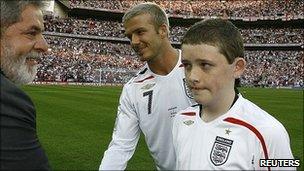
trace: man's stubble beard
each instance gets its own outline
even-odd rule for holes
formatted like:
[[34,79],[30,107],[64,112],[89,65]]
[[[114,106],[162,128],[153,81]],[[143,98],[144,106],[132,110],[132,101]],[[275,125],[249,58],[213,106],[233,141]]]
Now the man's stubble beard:
[[1,69],[7,78],[16,84],[27,84],[33,81],[34,80],[37,73],[37,70],[38,66],[36,65],[31,66],[26,63],[26,58],[30,57],[34,57],[33,56],[37,58],[39,56],[37,52],[31,52],[25,55],[18,57],[12,47],[3,41],[1,42],[2,46],[1,49],[2,53],[1,60]]

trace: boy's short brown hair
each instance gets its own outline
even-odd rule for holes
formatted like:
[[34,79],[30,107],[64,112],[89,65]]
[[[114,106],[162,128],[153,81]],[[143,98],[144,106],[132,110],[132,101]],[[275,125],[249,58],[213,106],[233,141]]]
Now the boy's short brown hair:
[[229,64],[233,63],[234,59],[238,57],[244,57],[244,50],[243,39],[240,33],[237,28],[230,21],[221,19],[207,19],[209,20],[204,20],[196,23],[187,31],[182,40],[182,45],[185,44],[197,45],[200,44],[206,44],[218,47],[220,53],[225,56]]

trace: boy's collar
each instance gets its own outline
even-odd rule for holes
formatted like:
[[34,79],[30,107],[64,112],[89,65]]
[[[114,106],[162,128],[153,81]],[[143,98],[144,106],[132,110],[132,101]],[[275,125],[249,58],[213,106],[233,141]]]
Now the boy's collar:
[[233,102],[230,107],[229,109],[232,109],[230,108],[234,105],[238,98],[238,96],[237,92],[235,92],[235,96]]

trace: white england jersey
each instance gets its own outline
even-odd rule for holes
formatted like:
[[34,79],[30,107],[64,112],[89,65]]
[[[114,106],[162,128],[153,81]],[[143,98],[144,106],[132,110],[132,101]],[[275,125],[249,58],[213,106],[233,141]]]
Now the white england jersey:
[[[287,132],[281,123],[273,117],[251,102],[243,98],[239,93],[239,98],[228,112],[213,121],[206,123],[200,117],[201,105],[196,105],[179,112],[175,117],[172,130],[174,148],[176,152],[177,160],[177,169],[182,170],[268,170],[273,168],[263,167],[259,166],[260,159],[294,159],[290,148],[289,137]],[[274,170],[287,170],[296,168],[278,167]]]
[[173,70],[168,75],[164,76],[155,74],[149,69],[148,65],[144,66],[142,70],[124,86],[120,99],[115,126],[110,144],[108,148],[105,152],[99,170],[122,170],[126,168],[128,160],[130,159],[134,152],[140,135],[140,129],[145,136],[146,143],[155,162],[157,169],[162,170],[171,170],[175,169],[176,163],[172,140],[172,128],[173,118],[177,112],[194,104],[185,83],[184,69],[181,63],[181,52],[179,52],[179,58],[177,63]]

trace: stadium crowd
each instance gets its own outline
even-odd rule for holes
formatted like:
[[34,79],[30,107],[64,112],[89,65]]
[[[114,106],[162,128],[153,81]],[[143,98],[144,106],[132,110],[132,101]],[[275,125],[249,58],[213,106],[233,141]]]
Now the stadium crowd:
[[247,68],[242,79],[242,85],[251,86],[276,87],[304,87],[303,81],[304,65],[304,51],[246,51],[245,56],[247,63]]
[[[56,36],[46,36],[51,48],[43,57],[39,62],[40,64],[35,81],[66,82],[112,83],[125,84],[144,64],[138,60],[136,55],[129,44],[107,42],[103,39],[121,40],[122,39],[127,40],[124,34],[124,29],[121,22],[100,20],[90,18],[85,20],[71,17],[64,18],[56,17],[52,15],[44,15],[46,32],[58,35]],[[71,8],[83,8],[111,10],[124,12],[132,6],[142,2],[155,2],[165,8],[167,13],[172,15],[195,16],[205,16],[240,17],[242,18],[251,17],[272,17],[283,16],[288,17],[299,16],[303,16],[304,2],[295,0],[253,0],[245,1],[235,0],[231,1],[217,0],[190,0],[186,1],[180,0],[92,0],[88,1],[82,0],[69,0]],[[303,87],[303,73],[304,51],[245,51],[245,57],[248,62],[248,66],[242,79],[241,84],[247,86],[263,86],[276,87],[280,86],[299,87]],[[244,39],[244,43],[251,44],[299,44],[304,45],[303,37],[304,33],[304,29],[290,28],[241,28],[240,31]],[[171,26],[170,31],[170,40],[174,43],[179,43],[182,37],[188,28],[184,26]],[[96,36],[99,40],[59,37],[60,33],[69,34],[73,37],[82,36]]]
[[[91,40],[59,37],[55,36],[46,36],[48,42],[51,48],[39,61],[40,65],[38,69],[38,73],[35,81],[81,82],[112,83],[125,84],[144,64],[138,60],[129,44],[113,43],[95,40]],[[248,66],[242,79],[242,85],[249,86],[263,86],[276,87],[280,86],[303,87],[303,79],[302,79],[304,64],[304,51],[246,51],[245,56],[248,62]]]
[[[79,35],[90,35],[104,37],[125,38],[123,26],[120,22],[110,21],[96,20],[92,19],[84,20],[73,18],[62,18],[51,16],[45,16],[45,25],[46,31],[50,32],[65,33]],[[304,43],[303,38],[304,33],[304,29],[300,29],[286,28],[282,29],[272,28],[250,28],[246,29],[240,29],[242,35],[243,35],[245,43],[257,44],[266,43],[276,43],[280,44],[285,43]],[[170,40],[173,42],[180,42],[181,38],[188,28],[179,26],[171,26]]]
[[88,1],[84,0],[69,0],[71,8],[79,8],[83,7],[95,9],[102,9],[118,11],[125,11],[134,5],[144,2],[154,2],[158,4],[164,8],[168,14],[172,15],[191,16],[218,16],[237,17],[241,18],[252,17],[258,18],[271,17],[276,17],[283,16],[287,18],[293,18],[296,16],[303,16],[304,1],[294,0],[246,0],[248,1],[236,0],[231,1],[225,0],[160,0],[110,0],[112,1],[104,0],[92,0]]
[[40,59],[38,71],[35,81],[43,81],[74,82],[98,82],[125,83],[143,64],[135,59],[135,54],[128,45],[118,43],[100,42],[101,41],[88,40],[47,36],[46,39],[52,48]]

